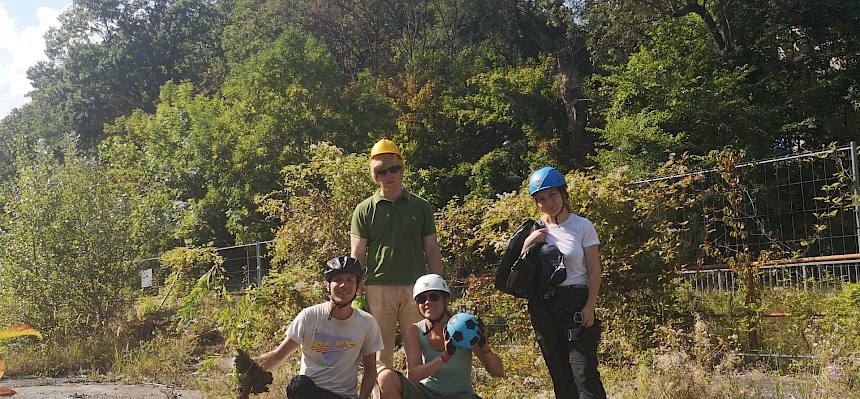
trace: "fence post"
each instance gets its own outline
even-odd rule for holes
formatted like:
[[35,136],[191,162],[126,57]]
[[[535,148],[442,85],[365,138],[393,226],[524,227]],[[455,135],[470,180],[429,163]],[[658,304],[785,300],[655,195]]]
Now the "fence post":
[[723,279],[723,275],[722,271],[717,271],[717,280],[718,292],[723,292],[724,284]]
[[850,141],[850,153],[852,174],[853,186],[853,191],[855,199],[854,207],[855,225],[855,233],[857,244],[857,252],[860,253],[860,201],[856,200],[860,197],[860,172],[858,172],[858,160],[857,143],[854,141]]
[[257,277],[256,281],[258,286],[260,286],[262,282],[262,270],[261,253],[260,242],[258,241],[255,246],[256,252],[256,259]]
[[804,290],[808,290],[808,285],[807,266],[805,265],[804,265],[800,267],[802,267],[803,288]]

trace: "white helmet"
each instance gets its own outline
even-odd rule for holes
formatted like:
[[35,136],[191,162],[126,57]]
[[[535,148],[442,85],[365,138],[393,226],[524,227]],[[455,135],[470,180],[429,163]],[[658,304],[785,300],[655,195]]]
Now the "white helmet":
[[413,299],[423,292],[432,291],[442,291],[446,293],[450,296],[451,292],[445,280],[440,276],[436,274],[428,274],[418,278],[415,283],[413,289]]

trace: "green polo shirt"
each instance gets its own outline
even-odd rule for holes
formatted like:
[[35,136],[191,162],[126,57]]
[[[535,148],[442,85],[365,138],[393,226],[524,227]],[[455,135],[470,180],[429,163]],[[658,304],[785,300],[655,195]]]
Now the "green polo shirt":
[[418,277],[427,273],[427,264],[424,248],[424,237],[435,234],[433,210],[427,201],[403,189],[401,196],[397,201],[392,202],[382,197],[379,191],[356,206],[351,218],[351,234],[367,240],[367,272],[366,279],[368,284],[385,285],[398,285],[413,284]]

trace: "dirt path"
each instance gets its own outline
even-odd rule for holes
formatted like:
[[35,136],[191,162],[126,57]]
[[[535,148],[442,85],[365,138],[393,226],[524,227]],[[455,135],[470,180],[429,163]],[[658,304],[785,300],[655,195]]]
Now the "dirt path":
[[179,389],[164,385],[148,384],[101,383],[73,379],[51,378],[49,379],[31,379],[3,380],[2,385],[14,389],[18,393],[11,398],[18,399],[203,399],[202,393],[196,391]]

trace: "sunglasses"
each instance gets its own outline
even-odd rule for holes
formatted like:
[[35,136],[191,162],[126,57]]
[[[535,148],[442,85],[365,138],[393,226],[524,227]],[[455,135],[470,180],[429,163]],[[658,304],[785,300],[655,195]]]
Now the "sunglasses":
[[438,293],[432,293],[426,294],[422,293],[415,297],[416,304],[417,303],[423,303],[428,299],[432,302],[436,302],[440,300],[442,296]]
[[394,174],[399,172],[403,169],[402,165],[395,165],[385,169],[375,169],[374,172],[377,176],[384,176],[388,174]]

